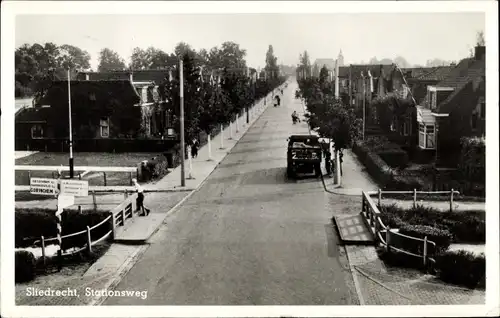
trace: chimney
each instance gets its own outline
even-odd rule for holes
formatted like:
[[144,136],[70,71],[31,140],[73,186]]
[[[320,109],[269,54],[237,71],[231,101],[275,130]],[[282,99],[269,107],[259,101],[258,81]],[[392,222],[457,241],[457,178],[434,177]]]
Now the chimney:
[[476,46],[475,49],[475,56],[474,56],[476,60],[485,60],[485,46]]

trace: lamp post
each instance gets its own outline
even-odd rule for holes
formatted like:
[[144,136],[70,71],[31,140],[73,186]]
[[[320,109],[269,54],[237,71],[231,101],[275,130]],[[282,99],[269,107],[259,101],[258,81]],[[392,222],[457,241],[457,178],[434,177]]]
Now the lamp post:
[[70,178],[72,179],[74,176],[74,169],[73,148],[72,127],[72,117],[71,96],[71,89],[70,84],[71,86],[70,73],[70,67],[68,67],[67,75],[68,77],[68,99],[69,121],[69,145],[70,155],[69,160]]
[[184,120],[184,93],[183,70],[183,61],[181,56],[179,63],[180,92],[180,126],[181,148],[181,186],[184,187],[185,185],[185,143]]

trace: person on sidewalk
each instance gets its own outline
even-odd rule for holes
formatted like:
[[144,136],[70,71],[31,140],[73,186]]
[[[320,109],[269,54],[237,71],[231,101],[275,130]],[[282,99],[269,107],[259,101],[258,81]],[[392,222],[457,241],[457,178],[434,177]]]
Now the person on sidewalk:
[[199,146],[197,139],[195,139],[194,138],[193,143],[191,147],[191,152],[192,158],[196,158],[198,154],[198,150]]
[[146,208],[144,205],[144,191],[142,187],[137,181],[138,180],[134,178],[133,181],[138,195],[137,198],[136,203],[137,207],[136,211],[142,211],[142,214],[139,215],[144,216],[145,216],[149,215],[150,211],[150,209]]
[[342,168],[343,158],[343,154],[342,149],[339,154],[339,161],[340,175],[343,176]]

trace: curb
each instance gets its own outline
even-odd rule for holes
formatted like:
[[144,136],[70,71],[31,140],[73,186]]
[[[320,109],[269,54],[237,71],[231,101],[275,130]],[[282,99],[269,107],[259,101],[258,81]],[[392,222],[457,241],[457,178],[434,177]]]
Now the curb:
[[[178,210],[181,205],[202,187],[208,178],[218,166],[219,164],[213,166],[213,168],[199,185],[188,194],[166,213],[164,218],[152,232],[147,239],[135,240],[122,240],[122,244],[136,245],[140,245],[140,246],[122,265],[118,270],[116,275],[110,282],[106,284],[104,289],[109,290],[113,290],[122,280],[128,273],[139,259],[144,255],[149,246],[146,242],[155,234],[157,233],[166,218]],[[225,158],[244,136],[255,122],[267,108],[267,104],[262,112],[249,123],[246,130],[239,138],[236,142],[226,153],[219,162],[223,161]],[[102,296],[94,298],[90,303],[89,306],[98,306],[105,302],[108,297]],[[119,241],[115,241],[114,243],[119,243]]]
[[[112,290],[116,288],[116,287],[121,281],[126,274],[130,271],[137,260],[143,256],[149,245],[143,245],[136,250],[121,266],[118,270],[114,278],[105,285],[104,290]],[[102,304],[108,297],[102,296],[96,296],[87,306],[98,306]]]
[[356,273],[356,270],[350,259],[349,252],[344,245],[343,249],[344,248],[349,265],[349,269],[351,273],[355,287],[359,302],[361,306],[365,305],[365,301],[363,296],[361,290],[360,284]]

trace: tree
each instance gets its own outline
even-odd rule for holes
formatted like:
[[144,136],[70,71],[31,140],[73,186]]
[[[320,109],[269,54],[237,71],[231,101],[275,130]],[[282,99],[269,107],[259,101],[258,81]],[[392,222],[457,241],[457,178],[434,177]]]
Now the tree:
[[410,68],[411,66],[411,65],[404,57],[400,56],[399,56],[394,59],[394,63],[400,67],[401,68]]
[[177,62],[177,57],[172,54],[170,55],[162,50],[152,47],[147,48],[146,50],[136,47],[133,51],[131,58],[130,68],[135,70],[154,69],[163,69],[174,66]]
[[30,96],[34,95],[39,96],[43,95],[45,91],[53,80],[67,78],[67,67],[72,68],[71,77],[76,76],[76,70],[88,70],[90,67],[90,54],[86,51],[74,46],[66,45],[58,46],[51,42],[43,44],[35,43],[33,45],[25,44],[15,50],[15,63],[16,97],[23,96]]
[[98,71],[101,72],[117,70],[125,70],[126,68],[125,61],[120,57],[118,53],[108,48],[105,48],[100,51],[99,56],[99,60]]
[[275,57],[273,47],[272,45],[269,45],[268,50],[266,54],[266,64],[265,69],[268,75],[268,77],[273,78],[277,78],[279,75],[279,68],[277,64],[277,57]]
[[483,31],[479,31],[477,34],[476,45],[479,46],[485,46],[485,42],[484,33]]

